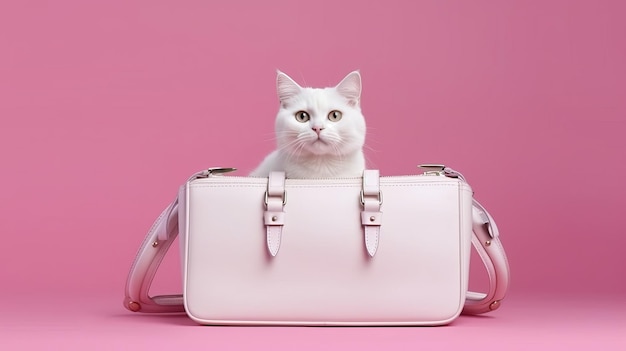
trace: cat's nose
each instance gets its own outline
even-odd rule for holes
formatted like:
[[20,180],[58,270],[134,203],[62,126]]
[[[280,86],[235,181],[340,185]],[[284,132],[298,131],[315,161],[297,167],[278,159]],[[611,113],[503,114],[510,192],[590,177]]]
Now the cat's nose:
[[312,127],[313,131],[314,131],[319,135],[324,128],[322,127]]

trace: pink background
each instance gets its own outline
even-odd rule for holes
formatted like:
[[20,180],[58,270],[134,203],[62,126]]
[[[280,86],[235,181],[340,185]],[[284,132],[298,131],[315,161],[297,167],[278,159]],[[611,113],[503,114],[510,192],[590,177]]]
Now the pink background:
[[[626,341],[617,331],[626,329],[626,271],[624,223],[626,102],[626,7],[622,1],[307,1],[30,1],[0,2],[0,223],[4,238],[0,256],[0,345],[54,349],[140,349],[156,346],[217,346],[222,349],[300,348],[408,348],[422,345],[527,348],[565,346],[620,348]],[[131,314],[121,307],[126,274],[147,229],[189,174],[210,166],[235,166],[248,173],[274,146],[272,138],[276,108],[275,70],[280,68],[305,86],[332,86],[351,70],[360,69],[363,79],[362,107],[368,123],[367,150],[369,165],[387,175],[414,173],[417,163],[442,162],[464,172],[482,202],[498,221],[512,270],[511,292],[502,309],[485,318],[462,317],[449,328],[198,328],[184,316],[161,317]],[[155,292],[180,292],[178,256],[173,253],[166,261],[155,287]],[[475,271],[472,286],[484,283],[484,273]],[[487,334],[493,334],[490,345],[483,345]]]

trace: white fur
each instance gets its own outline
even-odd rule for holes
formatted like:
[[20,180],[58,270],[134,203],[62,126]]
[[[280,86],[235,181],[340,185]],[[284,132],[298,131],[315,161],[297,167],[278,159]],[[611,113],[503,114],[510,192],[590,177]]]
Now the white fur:
[[[361,176],[365,166],[365,159],[362,149],[364,144],[366,131],[365,121],[360,109],[361,79],[358,71],[351,72],[336,87],[326,88],[303,88],[285,74],[279,71],[277,75],[277,89],[280,105],[275,124],[275,130],[277,142],[277,149],[268,155],[260,165],[250,174],[251,176],[266,177],[272,171],[285,171],[288,178],[297,178],[356,177]],[[303,123],[296,120],[296,114],[299,110],[309,113],[310,120]],[[328,119],[328,114],[335,110],[342,112],[342,118],[335,122]]]

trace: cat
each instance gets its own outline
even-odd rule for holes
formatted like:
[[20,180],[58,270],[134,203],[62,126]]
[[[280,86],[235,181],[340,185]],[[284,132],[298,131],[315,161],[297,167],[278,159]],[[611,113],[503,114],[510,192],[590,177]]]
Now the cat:
[[363,151],[366,132],[366,123],[360,108],[361,78],[359,71],[350,72],[336,87],[322,88],[301,87],[285,73],[278,70],[276,84],[280,104],[275,123],[275,132],[277,143],[277,149],[268,155],[256,169],[249,174],[254,177],[267,177],[271,171],[284,171],[288,178],[298,178],[361,177],[365,168],[365,159]]

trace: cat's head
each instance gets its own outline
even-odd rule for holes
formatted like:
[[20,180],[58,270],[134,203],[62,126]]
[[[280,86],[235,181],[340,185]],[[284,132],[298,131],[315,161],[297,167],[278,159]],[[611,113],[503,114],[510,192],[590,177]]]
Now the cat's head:
[[279,149],[294,157],[339,156],[348,155],[361,150],[364,144],[366,129],[365,121],[360,109],[361,79],[359,72],[355,71],[348,74],[337,86],[328,88],[314,88],[302,87],[284,73],[277,71],[277,89],[280,105],[275,126]]

